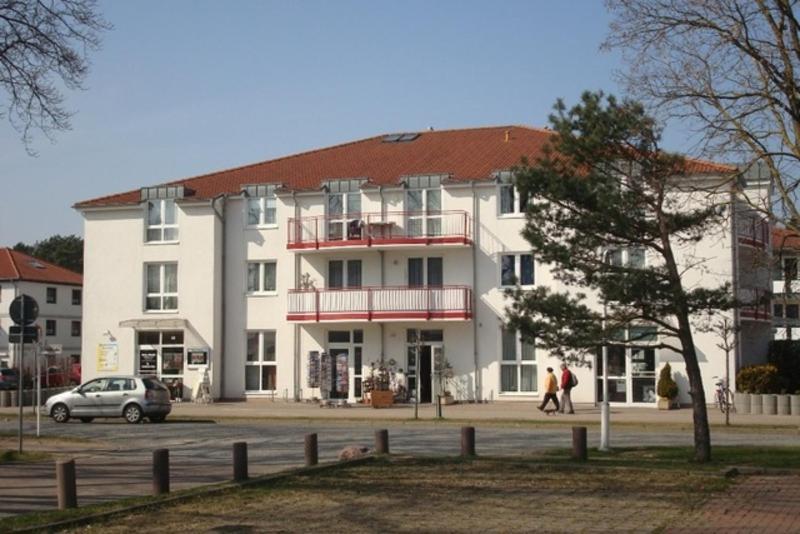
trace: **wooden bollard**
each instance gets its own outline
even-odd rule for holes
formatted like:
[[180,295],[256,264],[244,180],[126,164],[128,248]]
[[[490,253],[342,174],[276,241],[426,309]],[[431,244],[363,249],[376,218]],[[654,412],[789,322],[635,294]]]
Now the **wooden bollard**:
[[152,471],[153,478],[152,481],[152,494],[157,495],[166,494],[170,492],[170,478],[169,453],[169,449],[155,449],[152,455],[153,460]]
[[57,493],[58,505],[59,509],[77,508],[77,498],[75,468],[75,464],[74,460],[62,460],[56,462]]
[[466,457],[476,456],[475,447],[475,427],[461,427],[461,456]]
[[244,481],[248,479],[248,467],[247,442],[237,442],[233,444],[233,481]]
[[305,435],[305,466],[313,466],[318,464],[318,442],[316,433],[314,433]]
[[587,461],[588,457],[587,448],[587,427],[576,427],[572,427],[572,458],[579,461]]
[[375,452],[378,454],[389,454],[389,439],[388,430],[384,429],[380,430],[375,430]]

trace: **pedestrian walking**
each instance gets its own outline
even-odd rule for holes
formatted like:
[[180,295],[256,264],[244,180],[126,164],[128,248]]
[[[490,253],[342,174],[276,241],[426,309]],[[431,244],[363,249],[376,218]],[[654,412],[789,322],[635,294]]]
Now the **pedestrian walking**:
[[558,386],[558,380],[553,372],[553,368],[549,367],[547,369],[547,374],[544,381],[544,390],[545,394],[542,402],[538,407],[539,411],[544,411],[549,401],[552,400],[555,405],[555,409],[557,412],[560,408],[559,401],[557,396]]
[[561,381],[560,385],[562,391],[560,413],[574,414],[574,410],[571,398],[571,391],[576,384],[577,386],[577,379],[569,369],[566,363],[562,363],[560,367],[561,369]]

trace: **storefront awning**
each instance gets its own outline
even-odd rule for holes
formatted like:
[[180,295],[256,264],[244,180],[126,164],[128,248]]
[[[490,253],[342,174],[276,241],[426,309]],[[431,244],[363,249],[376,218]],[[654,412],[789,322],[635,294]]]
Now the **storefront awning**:
[[185,328],[189,325],[187,319],[165,318],[148,318],[146,319],[132,319],[121,321],[119,324],[120,327],[130,327],[138,330],[141,329],[172,329]]

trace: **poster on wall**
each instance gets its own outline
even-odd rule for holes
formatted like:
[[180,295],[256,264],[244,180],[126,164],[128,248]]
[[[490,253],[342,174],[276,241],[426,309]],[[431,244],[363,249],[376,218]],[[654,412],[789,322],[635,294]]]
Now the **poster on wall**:
[[154,375],[157,371],[157,351],[153,349],[142,349],[139,353],[139,374],[144,375]]
[[209,355],[209,350],[205,348],[200,349],[188,349],[187,352],[188,366],[203,366],[208,365]]
[[97,368],[98,372],[114,372],[118,371],[119,364],[118,347],[118,343],[99,343],[97,347]]

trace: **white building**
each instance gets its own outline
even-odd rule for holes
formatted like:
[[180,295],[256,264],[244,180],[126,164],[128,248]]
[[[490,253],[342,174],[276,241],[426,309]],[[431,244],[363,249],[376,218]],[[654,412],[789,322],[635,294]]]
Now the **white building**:
[[[459,400],[537,400],[546,368],[559,362],[502,329],[505,303],[502,288],[516,278],[524,285],[556,284],[548,266],[538,263],[520,233],[524,223],[520,198],[510,180],[510,170],[523,156],[536,157],[551,134],[548,130],[509,126],[380,136],[78,203],[85,222],[85,329],[87,352],[98,356],[84,359],[84,378],[110,373],[156,373],[169,383],[182,384],[185,398],[208,370],[214,396],[238,399],[273,395],[290,398],[319,397],[316,362],[323,352],[333,360],[329,395],[355,400],[361,396],[361,384],[371,362],[392,360],[409,374],[411,388],[419,376],[422,402],[435,396],[432,368],[435,356],[443,353],[456,372],[450,389]],[[679,358],[651,351],[611,354],[612,401],[654,404],[656,373],[665,361],[671,361],[686,401],[688,387]],[[735,273],[739,258],[753,253],[725,227],[696,247],[710,263],[713,280],[704,272],[689,274],[690,283],[729,281],[769,287],[769,274]],[[755,314],[741,313],[743,343],[734,364],[764,357],[771,325]],[[721,375],[725,360],[711,335],[696,335],[708,395],[713,389],[712,375]],[[576,369],[581,383],[573,394],[578,402],[594,402],[597,392],[596,365]],[[694,177],[709,181],[730,168],[697,160],[689,165]],[[421,357],[415,358],[415,340],[422,342]]]
[[800,237],[795,233],[783,228],[773,228],[772,233],[773,261],[773,284],[772,291],[773,333],[776,340],[800,340],[800,279],[798,275],[798,261],[800,257]]
[[[17,367],[16,344],[9,346],[8,330],[13,323],[9,315],[9,306],[16,296],[26,294],[34,298],[39,305],[39,317],[35,323],[40,329],[40,340],[43,346],[61,346],[61,358],[54,357],[47,363],[48,367],[56,365],[69,369],[61,364],[80,363],[81,357],[82,321],[82,275],[8,248],[0,248],[0,367]],[[34,360],[26,358],[31,352],[26,350],[25,368]]]

